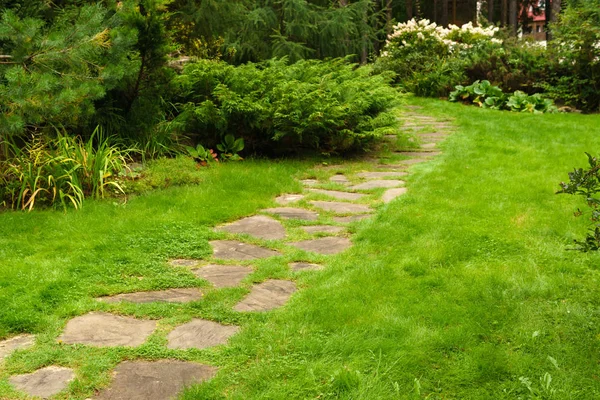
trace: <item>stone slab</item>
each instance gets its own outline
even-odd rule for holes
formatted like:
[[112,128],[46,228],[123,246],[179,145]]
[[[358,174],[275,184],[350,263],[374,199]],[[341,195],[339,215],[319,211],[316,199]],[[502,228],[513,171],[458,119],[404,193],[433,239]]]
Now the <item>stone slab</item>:
[[373,214],[358,214],[360,215],[355,215],[340,217],[333,217],[333,220],[338,223],[349,223],[362,220],[367,219],[373,216]]
[[0,360],[1,360],[7,357],[13,352],[17,350],[27,349],[33,346],[35,342],[35,335],[26,334],[24,335],[19,335],[6,340],[0,341]]
[[215,258],[226,259],[249,260],[271,257],[281,255],[279,252],[269,249],[237,241],[229,240],[219,240],[215,241],[210,241],[209,243],[213,249],[213,255]]
[[351,201],[358,200],[365,196],[365,194],[347,192],[330,190],[316,189],[309,189],[310,192],[320,194],[338,199],[343,200],[349,200]]
[[72,319],[68,322],[63,333],[57,340],[66,344],[81,344],[99,347],[110,347],[123,346],[134,347],[142,345],[156,328],[156,321],[148,320],[139,320],[134,318],[115,315],[107,313],[99,313],[93,312]]
[[269,217],[261,215],[254,215],[256,216],[247,217],[232,223],[218,227],[217,230],[235,234],[247,234],[254,237],[267,240],[276,240],[286,238],[286,231],[282,224],[278,221]]
[[421,145],[421,148],[424,150],[429,150],[436,149],[437,145],[437,143],[433,142],[429,142],[431,143],[425,143]]
[[437,151],[424,152],[422,151],[400,151],[395,153],[398,154],[411,157],[416,157],[427,158],[435,156],[441,154],[441,152]]
[[312,201],[309,203],[316,207],[329,211],[340,214],[354,214],[367,213],[373,211],[368,205],[348,203],[343,202],[327,201]]
[[222,325],[216,322],[199,319],[193,319],[193,320],[176,328],[168,334],[167,338],[168,342],[167,347],[170,349],[188,349],[192,348],[201,349],[207,348],[227,343],[228,339],[241,329],[237,326]]
[[44,398],[50,397],[66,389],[69,383],[75,378],[75,374],[73,370],[69,368],[54,366],[48,366],[32,373],[14,376],[9,378],[10,384],[20,391],[32,396]]
[[236,265],[222,265],[210,264],[198,269],[191,271],[197,276],[207,280],[217,288],[235,287],[239,285],[244,278],[253,272],[252,268]]
[[308,240],[298,242],[288,243],[292,246],[305,251],[326,255],[330,255],[337,254],[349,248],[352,244],[349,239],[341,237],[325,237],[316,239]]
[[172,266],[194,266],[198,265],[200,261],[199,260],[187,259],[174,259],[168,262]]
[[300,208],[286,207],[280,207],[274,208],[265,209],[264,212],[277,215],[285,219],[315,220],[318,219],[318,213],[308,210]]
[[234,307],[234,310],[242,312],[255,311],[268,311],[283,306],[297,289],[295,283],[287,280],[268,280],[264,282],[253,286],[249,295],[246,297]]
[[339,226],[325,225],[316,225],[312,226],[302,226],[301,229],[310,234],[323,233],[332,233],[330,234],[338,233],[344,230],[344,228]]
[[372,180],[355,185],[350,188],[357,190],[367,190],[379,188],[390,188],[399,186],[405,183],[401,180],[395,180],[392,179],[388,180]]
[[415,158],[402,160],[398,161],[403,165],[413,165],[425,162],[430,161],[430,158],[424,157],[418,157],[420,158]]
[[274,199],[278,204],[283,205],[285,205],[293,203],[301,200],[306,196],[299,194],[283,194]]
[[403,187],[401,188],[394,188],[386,190],[382,196],[382,200],[384,203],[388,203],[407,192],[407,188]]
[[108,303],[128,302],[141,304],[144,303],[160,302],[175,303],[186,303],[200,300],[202,298],[202,294],[200,290],[196,288],[175,288],[159,291],[153,291],[129,293],[115,295],[97,298],[97,300]]
[[201,383],[213,377],[218,370],[214,367],[187,361],[165,360],[161,361],[124,361],[115,368],[113,381],[109,388],[103,390],[93,399],[102,400],[168,400],[175,399],[180,392],[187,386]]
[[347,184],[351,182],[349,180],[345,175],[341,174],[336,174],[329,178],[329,181],[332,182],[342,184]]
[[399,171],[379,171],[375,172],[369,171],[367,172],[362,172],[356,175],[362,178],[371,180],[372,179],[393,178],[397,178],[407,176],[409,172]]
[[304,186],[311,187],[315,186],[319,184],[318,180],[314,179],[303,179],[305,180],[300,180],[300,183]]
[[294,262],[289,264],[289,265],[292,270],[296,272],[301,271],[307,271],[322,270],[324,267],[321,265],[312,263],[304,262]]

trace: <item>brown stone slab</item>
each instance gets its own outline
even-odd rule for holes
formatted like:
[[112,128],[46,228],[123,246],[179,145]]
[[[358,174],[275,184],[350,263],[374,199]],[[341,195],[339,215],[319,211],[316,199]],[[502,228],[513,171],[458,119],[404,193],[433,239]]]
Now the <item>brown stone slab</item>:
[[283,280],[267,280],[267,281],[253,286],[250,294],[234,307],[234,310],[242,312],[255,311],[268,311],[283,306],[296,290],[296,286],[294,282]]
[[168,343],[167,347],[170,349],[189,349],[191,348],[202,349],[228,343],[227,340],[241,329],[237,326],[222,325],[216,322],[199,319],[193,319],[193,320],[176,328],[171,332],[167,336]]
[[389,203],[390,202],[396,198],[406,193],[407,192],[407,188],[403,187],[401,188],[397,188],[389,189],[385,191],[382,197],[382,201],[385,203]]
[[425,143],[421,145],[421,149],[427,151],[434,149],[436,149],[437,145],[437,143],[433,142],[429,143]]
[[151,362],[147,361],[124,361],[115,368],[113,381],[110,387],[100,392],[94,399],[101,400],[168,400],[175,399],[184,388],[193,384],[198,384],[212,378],[218,370],[214,367],[187,361],[164,360]]
[[306,196],[299,194],[285,194],[278,196],[275,200],[278,204],[282,205],[286,205],[292,203],[297,202],[303,199]]
[[345,176],[341,174],[337,174],[329,178],[329,181],[332,182],[342,184],[344,185],[350,183],[349,179]]
[[143,344],[148,337],[153,333],[156,328],[156,321],[146,320],[139,320],[134,318],[121,316],[105,313],[99,313],[94,312],[71,319],[67,324],[63,333],[57,340],[67,344],[81,344],[99,347],[111,347],[122,346],[135,347]]
[[13,352],[17,350],[27,349],[33,346],[35,342],[35,335],[26,334],[24,335],[19,335],[6,340],[0,341],[0,360],[1,360],[7,357]]
[[59,393],[68,387],[68,383],[75,379],[75,374],[73,370],[69,368],[54,366],[48,366],[32,373],[14,376],[9,378],[9,383],[18,390],[31,396],[40,397],[45,399]]
[[194,266],[198,265],[200,261],[199,260],[185,259],[174,259],[168,262],[172,266]]
[[390,188],[399,186],[405,183],[404,181],[400,180],[395,180],[389,179],[391,180],[372,180],[356,185],[355,185],[350,188],[357,190],[367,190],[379,188]]
[[344,228],[339,226],[323,225],[316,225],[312,226],[302,226],[301,229],[310,234],[323,233],[332,233],[330,234],[338,233],[344,230]]
[[175,288],[166,290],[156,291],[138,292],[121,294],[97,298],[97,300],[108,303],[128,302],[141,304],[142,303],[162,302],[175,303],[186,303],[200,300],[202,298],[202,294],[200,290],[196,288]]
[[300,180],[300,183],[304,186],[311,187],[315,186],[319,184],[318,180],[314,179],[303,179],[305,180]]
[[265,248],[237,241],[229,240],[218,240],[209,242],[213,249],[213,254],[214,258],[227,259],[248,260],[266,258],[281,255],[279,252]]
[[355,215],[340,217],[333,217],[333,220],[338,223],[349,223],[362,220],[367,219],[373,216],[373,214],[361,214],[359,215]]
[[349,248],[352,244],[349,239],[341,237],[325,237],[316,239],[308,240],[298,242],[288,243],[292,246],[305,251],[326,255],[330,255],[337,254]]
[[236,265],[223,265],[211,264],[192,271],[196,276],[207,280],[217,288],[234,287],[238,286],[244,278],[253,272],[252,268]]
[[272,214],[279,215],[281,218],[288,219],[315,220],[318,219],[318,215],[316,212],[300,208],[286,207],[281,207],[277,208],[272,208],[266,209],[263,211]]
[[324,201],[312,201],[309,203],[314,206],[322,209],[340,214],[354,214],[367,213],[373,211],[368,205],[348,203],[344,202]]
[[386,172],[379,171],[375,172],[370,171],[366,172],[362,172],[356,175],[362,178],[369,179],[395,178],[403,177],[408,175],[408,172],[402,171],[384,171]]
[[322,270],[324,267],[321,265],[312,263],[304,262],[293,262],[295,263],[290,263],[289,265],[292,270],[296,272],[301,271],[307,271]]
[[365,196],[365,194],[347,192],[339,191],[328,190],[318,189],[308,189],[309,192],[314,193],[320,194],[338,199],[343,200],[349,200],[351,201],[358,200]]
[[286,237],[286,231],[282,224],[278,221],[269,217],[261,215],[257,215],[244,218],[232,223],[217,228],[217,230],[235,234],[246,234],[260,239],[273,240],[282,239]]

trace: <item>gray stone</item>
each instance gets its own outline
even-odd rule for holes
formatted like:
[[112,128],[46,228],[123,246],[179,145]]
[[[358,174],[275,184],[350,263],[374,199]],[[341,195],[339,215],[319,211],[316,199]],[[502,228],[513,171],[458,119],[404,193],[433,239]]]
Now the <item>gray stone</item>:
[[40,397],[45,399],[54,395],[66,389],[68,385],[75,377],[74,371],[69,368],[54,366],[48,366],[32,373],[14,376],[8,379],[10,383],[18,390],[28,394],[30,396]]
[[355,185],[350,188],[357,190],[367,190],[379,188],[390,188],[399,186],[405,183],[404,181],[398,180],[372,180],[356,185]]
[[325,237],[316,239],[308,240],[298,242],[288,243],[292,246],[305,251],[326,255],[331,255],[339,253],[349,248],[352,244],[349,239],[341,237]]
[[345,192],[339,191],[328,190],[316,189],[308,189],[310,192],[320,194],[338,199],[343,200],[348,200],[352,201],[360,199],[365,196],[365,194]]
[[310,234],[321,233],[338,233],[344,230],[344,228],[339,226],[323,225],[317,225],[313,226],[302,226],[301,229]]
[[424,152],[422,151],[398,151],[400,152],[396,152],[396,154],[412,157],[428,158],[441,154],[441,152],[437,151]]
[[294,272],[303,271],[322,270],[324,266],[317,264],[305,262],[295,262],[289,264],[290,267]]
[[403,165],[385,164],[381,164],[376,166],[377,169],[382,169],[394,171],[402,171],[406,172],[407,166]]
[[300,194],[285,194],[278,196],[275,200],[278,204],[282,205],[286,205],[292,203],[302,200],[305,196]]
[[421,149],[428,151],[429,150],[436,149],[437,145],[437,143],[433,142],[429,143],[425,143],[421,145]]
[[305,180],[301,180],[300,183],[305,186],[312,187],[318,185],[318,180],[314,179],[303,179]]
[[286,207],[281,207],[277,208],[272,208],[266,209],[263,211],[272,214],[278,215],[282,218],[287,219],[314,220],[318,219],[318,215],[316,212],[300,208]]
[[403,165],[413,165],[425,162],[430,161],[430,158],[424,157],[418,157],[420,158],[415,158],[402,160],[398,161]]
[[373,214],[358,214],[360,215],[355,215],[340,217],[333,217],[333,220],[338,223],[349,223],[362,220],[367,219],[373,216]]
[[242,312],[255,311],[268,311],[283,306],[296,290],[296,286],[294,282],[283,280],[268,280],[264,282],[253,286],[250,294],[235,306],[234,310]]
[[279,252],[250,244],[231,240],[218,240],[209,242],[213,249],[215,258],[226,259],[248,260],[266,258],[281,255]]
[[115,295],[97,298],[97,300],[109,303],[127,302],[136,303],[169,302],[167,303],[186,303],[200,300],[202,298],[202,294],[200,290],[196,288],[174,288],[160,291],[153,291],[129,293]]
[[253,272],[252,268],[236,265],[221,265],[211,264],[192,271],[196,276],[207,280],[217,288],[234,287],[238,286],[244,278]]
[[408,108],[410,110],[418,110],[423,108],[422,106],[410,105],[405,105],[402,107]]
[[169,264],[173,266],[194,266],[198,265],[199,261],[200,260],[184,259],[175,259],[170,261],[169,260]]
[[367,213],[373,210],[368,205],[356,204],[351,203],[328,201],[311,201],[310,203],[314,206],[322,209],[340,214],[354,214]]
[[329,178],[329,181],[332,182],[341,184],[345,185],[350,183],[350,182],[347,177],[341,174],[337,174]]
[[356,175],[362,178],[369,179],[393,178],[397,178],[407,176],[409,172],[400,171],[402,172],[396,171],[387,171],[383,172],[362,172]]
[[397,188],[389,189],[385,191],[382,197],[382,201],[385,203],[389,203],[390,202],[396,198],[406,193],[407,192],[407,188],[403,187],[401,188]]
[[220,231],[224,231],[235,234],[247,234],[254,237],[269,240],[274,240],[286,238],[286,231],[282,224],[278,221],[269,217],[261,215],[254,215],[256,216],[247,217],[232,223],[216,228]]
[[63,333],[57,340],[67,344],[82,344],[99,347],[107,347],[126,346],[135,347],[143,344],[148,337],[153,333],[156,328],[156,321],[146,320],[140,320],[133,318],[114,315],[113,314],[92,312],[88,314],[74,318],[68,322]]
[[194,319],[183,325],[179,326],[169,333],[167,337],[168,343],[167,347],[170,349],[189,349],[191,348],[202,349],[228,343],[227,340],[241,329],[237,326],[232,326],[222,325],[215,322],[199,319]]
[[35,335],[24,334],[26,335],[22,335],[16,336],[6,340],[0,341],[0,360],[1,360],[7,357],[16,350],[20,350],[29,348],[33,346],[35,342]]
[[180,392],[187,386],[201,383],[213,377],[218,370],[214,367],[187,361],[124,361],[114,369],[114,378],[110,387],[103,390],[94,398],[98,400],[166,400],[175,399]]

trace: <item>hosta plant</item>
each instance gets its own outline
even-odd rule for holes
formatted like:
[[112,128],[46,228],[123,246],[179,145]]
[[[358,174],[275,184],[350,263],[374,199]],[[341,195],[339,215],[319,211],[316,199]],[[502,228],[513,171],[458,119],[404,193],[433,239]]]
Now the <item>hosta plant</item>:
[[237,161],[242,160],[238,153],[244,149],[244,142],[243,138],[236,139],[232,134],[226,134],[221,144],[217,144],[217,149],[221,152],[220,156],[222,160]]

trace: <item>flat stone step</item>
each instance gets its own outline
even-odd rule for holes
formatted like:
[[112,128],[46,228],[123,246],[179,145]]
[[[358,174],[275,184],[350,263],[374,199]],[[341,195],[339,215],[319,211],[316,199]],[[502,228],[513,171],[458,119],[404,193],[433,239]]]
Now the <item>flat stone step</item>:
[[196,276],[209,281],[214,287],[219,288],[235,287],[239,285],[243,279],[253,272],[252,268],[236,265],[224,265],[210,264],[192,271]]
[[318,180],[314,179],[303,179],[305,180],[300,180],[300,183],[304,186],[311,187],[315,186],[319,184]]
[[321,194],[338,199],[343,200],[348,200],[352,201],[362,199],[365,195],[365,194],[345,192],[339,191],[328,190],[318,189],[308,189],[309,192],[314,193]]
[[339,226],[325,225],[316,225],[312,226],[302,226],[301,229],[310,234],[325,233],[332,233],[330,234],[338,233],[344,230],[344,228]]
[[110,387],[100,392],[94,399],[101,400],[161,400],[174,399],[185,387],[211,379],[217,373],[217,368],[192,362],[172,360],[164,361],[126,361],[119,364],[114,371],[114,377]]
[[386,190],[382,196],[382,200],[384,203],[388,203],[395,199],[396,198],[406,193],[408,189],[404,187],[400,188],[395,188]]
[[199,260],[187,259],[174,259],[169,261],[170,266],[185,266],[189,267],[198,265],[200,261]]
[[0,360],[4,359],[17,350],[23,350],[34,346],[35,340],[35,336],[28,334],[24,334],[7,339],[0,342]]
[[278,221],[269,217],[261,215],[254,215],[256,216],[247,217],[226,225],[221,226],[216,228],[217,230],[235,234],[247,234],[254,237],[267,240],[273,240],[284,239],[286,236],[286,231],[282,224]]
[[431,151],[427,152],[421,151],[399,151],[395,153],[398,154],[405,156],[412,157],[430,158],[441,154],[441,152],[439,151]]
[[140,304],[156,302],[179,303],[186,303],[200,300],[202,297],[202,292],[196,288],[175,288],[165,290],[128,293],[102,297],[95,299],[103,302],[110,303],[127,302]]
[[379,164],[375,166],[378,169],[390,170],[395,172],[402,171],[406,172],[407,166],[402,165],[388,164]]
[[349,179],[344,175],[342,174],[337,174],[329,178],[329,181],[332,182],[340,184],[345,185],[350,183]]
[[401,180],[396,180],[391,179],[387,180],[372,180],[355,185],[351,187],[351,189],[360,190],[369,190],[379,188],[390,188],[399,186],[404,184],[405,182]]
[[233,240],[218,240],[214,241],[210,241],[209,243],[213,249],[213,257],[226,260],[228,259],[245,260],[249,260],[265,258],[281,255],[282,254],[277,251]]
[[301,194],[283,194],[274,199],[277,203],[281,205],[285,205],[297,202],[303,199],[305,196]]
[[356,175],[362,178],[372,180],[370,179],[392,178],[396,178],[403,177],[409,175],[408,172],[400,171],[388,171],[384,172],[380,171],[374,172],[371,171],[367,172],[361,172]]
[[148,320],[140,320],[130,317],[119,316],[107,313],[101,313],[93,312],[72,319],[68,322],[62,335],[58,337],[57,341],[67,344],[81,344],[99,347],[110,347],[123,346],[134,347],[142,345],[156,328],[156,321]]
[[312,263],[304,262],[294,262],[289,264],[288,264],[291,269],[296,272],[301,271],[309,271],[322,270],[324,267],[321,265]]
[[340,217],[333,217],[333,220],[338,223],[349,223],[362,220],[367,219],[373,216],[373,214],[358,214],[360,215],[355,215]]
[[437,147],[437,143],[433,142],[429,142],[431,143],[425,143],[421,145],[421,149],[424,150],[428,150],[435,149]]
[[250,294],[235,306],[234,310],[239,312],[262,311],[268,311],[283,306],[297,289],[295,283],[287,280],[268,280],[264,282],[253,286]]
[[238,326],[224,325],[211,321],[199,319],[193,319],[193,320],[176,328],[168,334],[167,338],[168,342],[167,347],[170,349],[188,349],[192,348],[201,349],[212,347],[219,345],[226,344],[229,338],[238,332],[240,328]]
[[312,252],[325,255],[331,255],[340,253],[350,247],[352,243],[349,239],[341,237],[325,237],[321,238],[290,243],[288,244],[294,247],[308,252]]
[[371,212],[372,210],[369,206],[360,204],[356,204],[343,202],[325,201],[313,201],[309,202],[314,206],[322,209],[340,214],[358,214]]
[[286,207],[281,207],[277,208],[273,208],[265,209],[264,212],[277,215],[285,219],[315,220],[318,219],[318,213],[308,210],[300,208]]
[[403,107],[408,109],[411,110],[418,110],[423,108],[422,106],[410,105],[404,105]]
[[432,159],[425,157],[421,157],[417,158],[414,158],[397,161],[403,165],[413,165],[429,161]]
[[40,369],[32,373],[14,376],[9,378],[10,384],[18,390],[25,393],[30,396],[35,397],[40,397],[44,399],[55,395],[66,389],[69,383],[75,378],[75,374],[72,369],[58,366],[50,366]]

